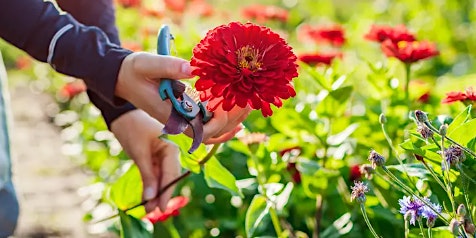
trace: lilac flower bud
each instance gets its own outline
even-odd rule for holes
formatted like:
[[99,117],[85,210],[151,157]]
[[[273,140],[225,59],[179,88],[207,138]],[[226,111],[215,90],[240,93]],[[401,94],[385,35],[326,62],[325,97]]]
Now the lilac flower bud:
[[387,121],[386,117],[382,112],[379,117],[379,123],[381,124],[385,124]]
[[475,225],[473,224],[468,220],[467,221],[469,222],[465,222],[464,227],[465,231],[470,234],[473,235],[475,235],[476,229]]
[[361,165],[359,169],[361,174],[363,174],[368,180],[372,179],[373,175],[373,174],[375,171],[375,169],[371,166],[373,165],[368,164],[365,164]]
[[420,110],[416,110],[415,112],[415,116],[418,122],[423,123],[424,123],[428,121],[428,117],[427,116],[425,112],[424,114],[424,112]]
[[467,212],[464,204],[460,204],[457,209],[457,215],[464,218],[465,217]]
[[[463,150],[459,147],[454,145],[452,145],[448,148],[443,151],[444,159],[442,162],[442,169],[444,170],[449,169],[451,168],[446,168],[446,164],[447,164],[451,167],[452,166],[457,166],[466,159],[466,157]],[[441,151],[438,153],[442,153]]]
[[442,137],[446,136],[447,131],[448,127],[448,126],[447,124],[443,124],[439,129],[439,133]]
[[377,167],[383,166],[385,163],[385,158],[374,150],[372,150],[369,155],[368,159],[371,163],[373,168],[375,169]]
[[419,132],[425,140],[426,139],[433,137],[433,131],[428,128],[428,127],[421,123],[420,122],[417,128],[417,132]]
[[456,236],[459,234],[459,227],[461,224],[460,222],[455,219],[452,219],[449,225],[449,231]]

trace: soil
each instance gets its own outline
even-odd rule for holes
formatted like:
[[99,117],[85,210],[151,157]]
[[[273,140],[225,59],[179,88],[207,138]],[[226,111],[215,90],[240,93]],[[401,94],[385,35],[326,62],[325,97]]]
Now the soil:
[[94,237],[88,233],[86,224],[82,221],[85,211],[81,208],[85,198],[78,195],[78,189],[88,184],[88,176],[66,156],[61,153],[62,141],[60,134],[60,129],[53,125],[45,111],[53,102],[50,96],[31,92],[27,86],[23,85],[11,90],[11,108],[13,112],[13,121],[10,132],[12,148],[14,180],[21,208],[21,212],[15,237]]

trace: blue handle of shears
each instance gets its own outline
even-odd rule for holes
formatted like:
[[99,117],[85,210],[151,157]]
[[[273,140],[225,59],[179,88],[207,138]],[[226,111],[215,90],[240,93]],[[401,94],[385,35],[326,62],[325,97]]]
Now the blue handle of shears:
[[[174,95],[174,91],[172,85],[172,79],[162,79],[159,88],[159,94],[163,101],[164,100],[168,99],[171,101],[172,105],[178,113],[191,120],[191,119],[195,118],[199,110],[197,107],[196,103],[193,103],[193,110],[189,111],[186,111],[181,104]],[[167,25],[163,25],[159,31],[157,45],[157,53],[160,55],[170,55],[170,43],[173,38]]]

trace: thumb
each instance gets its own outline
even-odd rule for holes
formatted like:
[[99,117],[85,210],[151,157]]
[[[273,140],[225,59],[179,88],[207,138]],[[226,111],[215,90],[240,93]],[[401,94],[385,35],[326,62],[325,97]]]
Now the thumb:
[[166,78],[175,79],[190,78],[192,77],[191,73],[192,69],[189,62],[183,59],[177,57],[171,56],[157,55],[149,53],[138,53],[134,58],[134,68],[140,73],[144,75],[149,78]]

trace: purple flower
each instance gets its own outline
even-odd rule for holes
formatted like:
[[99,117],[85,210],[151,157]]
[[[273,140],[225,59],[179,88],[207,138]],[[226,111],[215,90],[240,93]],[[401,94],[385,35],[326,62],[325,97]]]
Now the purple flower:
[[376,168],[384,165],[385,163],[385,158],[374,150],[372,150],[369,155],[368,159],[371,163],[372,164],[372,168]]
[[[459,163],[463,162],[466,158],[464,152],[460,147],[453,145],[450,146],[450,147],[444,150],[443,154],[445,159],[442,162],[442,169],[445,170],[447,169],[447,165],[449,165],[449,167],[453,166],[457,166]],[[441,153],[441,152],[442,151],[438,152]]]
[[417,128],[417,132],[419,132],[425,140],[426,139],[433,137],[433,131],[423,124],[421,123],[420,122]]
[[368,188],[366,184],[360,181],[354,181],[354,186],[351,187],[352,191],[351,196],[351,200],[355,200],[359,203],[363,203],[367,200],[366,199],[365,193],[368,192]]
[[[409,220],[410,224],[415,225],[415,221],[423,217],[427,219],[427,223],[434,224],[435,219],[436,221],[437,214],[435,211],[439,213],[441,212],[441,206],[437,204],[431,203],[427,197],[422,198],[425,202],[414,196],[410,197],[411,196],[405,196],[398,201],[400,206],[400,213],[405,215],[409,215]],[[432,204],[433,209],[426,205],[427,204]]]

